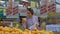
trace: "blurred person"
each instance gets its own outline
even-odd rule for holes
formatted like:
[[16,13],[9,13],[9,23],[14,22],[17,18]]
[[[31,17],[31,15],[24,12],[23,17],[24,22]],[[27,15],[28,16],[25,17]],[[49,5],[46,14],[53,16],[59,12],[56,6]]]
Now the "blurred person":
[[22,28],[26,29],[26,25],[25,27],[26,23],[26,18],[22,18]]
[[29,8],[27,8],[27,21],[26,25],[27,29],[32,30],[39,27],[37,26],[39,25],[38,22],[38,17],[34,15],[34,13],[33,9]]

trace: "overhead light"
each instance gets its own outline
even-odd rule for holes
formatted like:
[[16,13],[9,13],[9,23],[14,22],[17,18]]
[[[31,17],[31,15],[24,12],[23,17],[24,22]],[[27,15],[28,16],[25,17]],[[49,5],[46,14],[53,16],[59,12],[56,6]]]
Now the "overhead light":
[[18,4],[20,5],[17,6],[24,6],[22,5]]
[[23,0],[21,1],[25,1],[27,0]]
[[1,3],[5,3],[5,1],[0,1]]
[[29,1],[26,0],[21,0],[27,2]]
[[31,6],[28,6],[28,8],[31,8]]

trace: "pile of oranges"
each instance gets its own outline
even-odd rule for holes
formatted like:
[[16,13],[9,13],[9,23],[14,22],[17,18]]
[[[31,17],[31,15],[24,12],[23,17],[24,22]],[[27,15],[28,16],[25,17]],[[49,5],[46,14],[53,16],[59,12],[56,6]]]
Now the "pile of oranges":
[[43,30],[40,31],[36,29],[32,31],[28,30],[29,29],[26,29],[23,31],[17,28],[13,28],[0,26],[0,34],[55,34],[52,32],[50,32]]
[[21,34],[23,32],[19,29],[15,28],[6,27],[0,26],[0,34]]

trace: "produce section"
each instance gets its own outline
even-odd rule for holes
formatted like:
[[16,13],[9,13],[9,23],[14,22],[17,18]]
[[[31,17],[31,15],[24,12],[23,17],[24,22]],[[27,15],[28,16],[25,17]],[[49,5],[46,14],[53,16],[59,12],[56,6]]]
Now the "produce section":
[[[59,5],[60,1],[58,0],[0,0],[0,34],[60,34],[60,4]],[[58,4],[59,6],[57,6]]]
[[35,30],[31,31],[27,29],[26,29],[23,31],[17,28],[13,28],[0,26],[0,34],[55,34],[53,32],[42,30],[38,31],[40,30],[36,29]]

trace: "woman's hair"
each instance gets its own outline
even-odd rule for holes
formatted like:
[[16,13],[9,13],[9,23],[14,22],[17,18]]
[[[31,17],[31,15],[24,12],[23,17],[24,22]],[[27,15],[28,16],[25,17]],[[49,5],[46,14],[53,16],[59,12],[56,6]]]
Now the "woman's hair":
[[33,15],[34,13],[33,9],[29,8],[26,9]]

